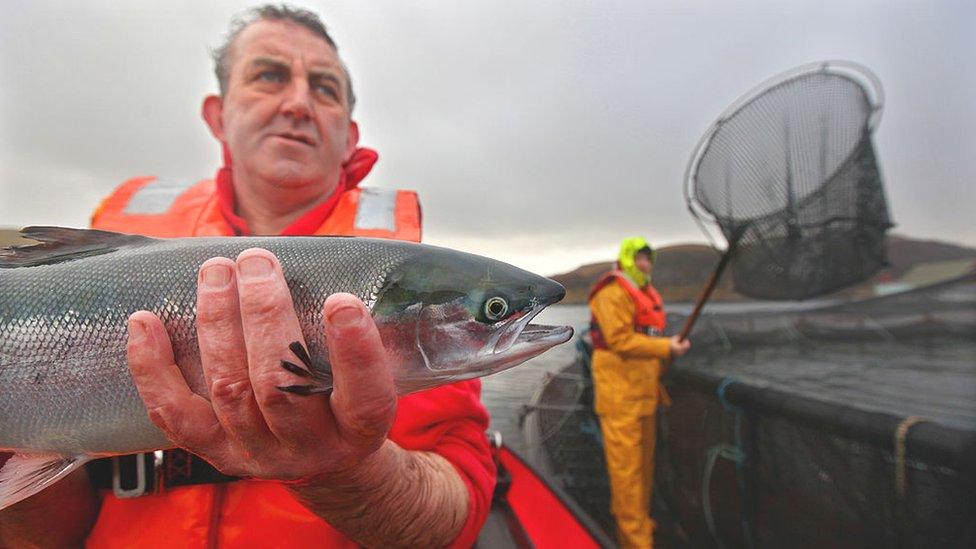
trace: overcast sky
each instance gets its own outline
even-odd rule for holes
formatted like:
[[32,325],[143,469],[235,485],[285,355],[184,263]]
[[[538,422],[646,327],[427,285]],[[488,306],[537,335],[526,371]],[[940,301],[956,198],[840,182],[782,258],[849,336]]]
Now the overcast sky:
[[[705,240],[686,209],[681,190],[686,163],[700,135],[728,104],[766,78],[800,64],[827,59],[848,59],[870,67],[884,84],[886,106],[875,140],[897,232],[976,246],[976,70],[976,3],[970,0],[913,2],[832,0],[748,2],[647,1],[356,1],[305,3],[324,18],[353,74],[363,144],[378,149],[382,159],[365,184],[417,189],[424,205],[425,242],[483,253],[548,275],[611,257],[623,235],[644,234],[660,245]],[[42,223],[84,227],[98,200],[124,179],[140,174],[199,179],[213,175],[220,152],[199,117],[201,99],[216,88],[208,52],[221,41],[231,16],[255,3],[182,1],[147,2],[6,0],[0,24],[0,227]]]

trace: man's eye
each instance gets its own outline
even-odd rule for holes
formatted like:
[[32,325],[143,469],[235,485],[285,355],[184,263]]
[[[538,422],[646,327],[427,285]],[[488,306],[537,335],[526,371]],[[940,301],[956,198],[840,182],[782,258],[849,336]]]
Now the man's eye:
[[279,72],[273,71],[264,71],[258,74],[258,78],[260,81],[267,82],[279,82],[283,81],[283,77]]
[[320,85],[315,87],[316,91],[320,94],[324,95],[333,99],[338,99],[338,93],[334,87],[325,85]]

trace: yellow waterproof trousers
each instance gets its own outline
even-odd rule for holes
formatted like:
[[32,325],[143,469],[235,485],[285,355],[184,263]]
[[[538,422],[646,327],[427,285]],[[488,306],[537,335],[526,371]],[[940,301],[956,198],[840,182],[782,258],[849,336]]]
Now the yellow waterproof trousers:
[[670,359],[670,340],[666,337],[649,336],[634,330],[635,305],[627,291],[617,282],[612,282],[596,292],[590,300],[590,307],[609,348],[594,350],[592,366],[596,412],[600,420],[611,487],[611,511],[617,523],[619,544],[623,547],[652,547],[654,524],[650,517],[650,505],[653,485],[657,406],[667,406],[670,401],[659,381],[663,361]]
[[655,524],[650,515],[654,473],[654,459],[656,428],[656,415],[632,415],[608,414],[599,416],[604,442],[604,446],[611,488],[611,511],[617,523],[617,536],[620,546],[626,548],[649,548],[653,546],[653,533]]

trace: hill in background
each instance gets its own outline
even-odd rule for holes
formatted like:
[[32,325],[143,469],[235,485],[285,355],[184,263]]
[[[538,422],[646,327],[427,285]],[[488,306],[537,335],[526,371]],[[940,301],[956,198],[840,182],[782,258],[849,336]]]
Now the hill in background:
[[0,229],[0,247],[8,246],[21,245],[28,243],[29,241],[20,237],[17,229]]
[[[698,244],[684,244],[660,248],[653,274],[653,283],[667,302],[690,302],[696,299],[718,262],[721,255],[709,246]],[[873,294],[873,285],[879,282],[899,279],[915,265],[932,262],[976,258],[976,249],[937,241],[914,239],[898,235],[889,235],[887,244],[890,267],[882,270],[870,280],[838,292],[836,296],[865,296]],[[586,302],[589,289],[598,278],[612,267],[612,261],[584,265],[570,272],[550,276],[567,287],[567,295],[562,304],[582,304]],[[711,300],[723,301],[749,299],[733,291],[731,278],[726,272],[713,295]]]

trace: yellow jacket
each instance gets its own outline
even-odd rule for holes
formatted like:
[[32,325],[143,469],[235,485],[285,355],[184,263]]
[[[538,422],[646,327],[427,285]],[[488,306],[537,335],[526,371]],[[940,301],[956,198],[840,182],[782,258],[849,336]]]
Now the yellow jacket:
[[598,415],[620,415],[641,416],[654,414],[659,404],[668,404],[667,397],[661,390],[659,379],[662,372],[662,362],[670,359],[670,341],[668,337],[655,337],[642,334],[634,331],[635,304],[627,291],[615,279],[595,293],[588,303],[610,350],[595,349],[592,364],[595,392],[595,408]]

